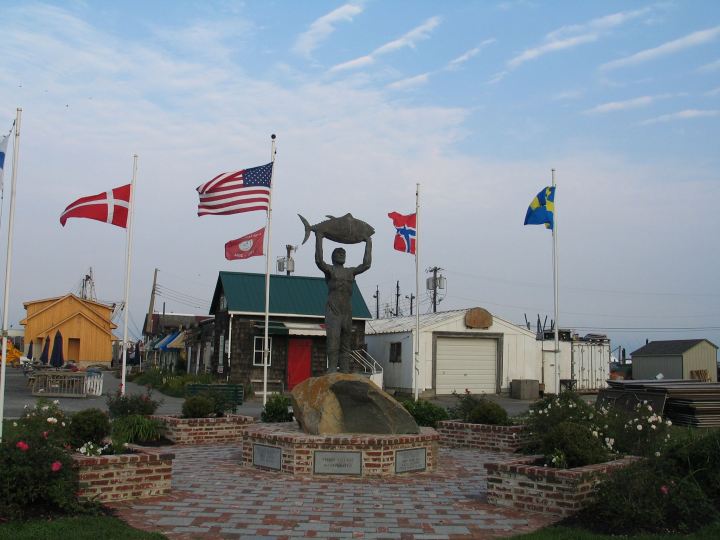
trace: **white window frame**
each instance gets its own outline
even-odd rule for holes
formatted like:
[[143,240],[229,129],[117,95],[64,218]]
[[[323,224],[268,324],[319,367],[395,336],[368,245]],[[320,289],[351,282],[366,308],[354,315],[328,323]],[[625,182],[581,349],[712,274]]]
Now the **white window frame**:
[[[389,349],[389,363],[402,363],[402,342],[401,341],[397,342],[391,342]],[[394,357],[393,352],[393,348],[397,349],[397,353]]]
[[[262,347],[264,339],[264,336],[254,336],[254,345],[253,362],[253,366],[263,367],[263,363],[262,359],[263,349]],[[272,338],[270,335],[268,338],[269,344],[268,367],[272,365]],[[256,360],[258,357],[258,352],[260,360],[258,361]]]

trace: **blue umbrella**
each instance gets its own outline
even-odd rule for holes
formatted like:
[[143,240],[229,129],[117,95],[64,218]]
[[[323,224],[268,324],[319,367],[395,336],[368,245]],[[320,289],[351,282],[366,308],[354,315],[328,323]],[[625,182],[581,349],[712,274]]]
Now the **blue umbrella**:
[[63,346],[63,341],[62,336],[60,331],[57,331],[54,338],[52,353],[50,359],[50,365],[56,368],[62,367],[64,363]]
[[33,342],[31,341],[29,345],[27,356],[28,359],[31,360],[33,359]]
[[49,358],[49,349],[50,343],[49,336],[46,336],[46,337],[43,349],[40,357],[39,360],[43,365],[47,365]]

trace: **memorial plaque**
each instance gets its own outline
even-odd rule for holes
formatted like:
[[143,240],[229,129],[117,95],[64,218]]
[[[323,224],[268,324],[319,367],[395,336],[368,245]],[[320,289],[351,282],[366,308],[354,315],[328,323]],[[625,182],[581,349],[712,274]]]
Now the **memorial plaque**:
[[426,470],[427,465],[426,448],[417,448],[401,450],[396,450],[395,461],[395,472],[399,473],[415,471],[422,471]]
[[362,452],[344,451],[324,451],[316,450],[314,453],[314,474],[321,474],[348,475],[360,475],[362,471]]
[[253,444],[253,465],[255,466],[267,468],[275,470],[281,470],[282,460],[282,451],[280,447],[269,446],[258,444]]

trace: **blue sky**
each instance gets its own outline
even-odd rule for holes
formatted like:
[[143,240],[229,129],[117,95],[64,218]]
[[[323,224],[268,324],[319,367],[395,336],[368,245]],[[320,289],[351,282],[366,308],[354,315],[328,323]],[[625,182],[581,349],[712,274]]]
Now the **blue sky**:
[[[720,198],[720,5],[715,2],[498,2],[0,2],[0,33],[5,37],[0,62],[0,124],[10,125],[16,106],[24,107],[11,320],[22,318],[22,301],[70,291],[92,265],[101,299],[122,298],[124,241],[122,230],[76,219],[62,230],[57,217],[68,202],[128,181],[133,153],[140,154],[131,331],[139,327],[148,302],[153,268],[159,267],[163,286],[198,299],[167,295],[168,311],[201,311],[212,293],[218,270],[264,271],[263,261],[226,262],[222,244],[262,226],[261,214],[197,219],[195,187],[223,171],[263,164],[269,157],[269,133],[278,133],[278,158],[274,189],[273,257],[303,239],[297,212],[316,222],[326,214],[352,213],[376,226],[374,268],[358,279],[369,305],[377,284],[383,304],[392,301],[397,279],[405,296],[415,287],[413,259],[393,250],[389,211],[412,212],[416,182],[421,182],[422,267],[443,266],[449,284],[441,309],[479,305],[515,323],[552,313],[551,235],[542,228],[521,226],[528,203],[557,170],[561,326],[610,333],[614,343],[632,350],[650,339],[705,337],[720,343],[720,306],[717,202]],[[299,274],[317,275],[308,243],[296,254]],[[421,310],[428,308],[428,298],[421,292]]]

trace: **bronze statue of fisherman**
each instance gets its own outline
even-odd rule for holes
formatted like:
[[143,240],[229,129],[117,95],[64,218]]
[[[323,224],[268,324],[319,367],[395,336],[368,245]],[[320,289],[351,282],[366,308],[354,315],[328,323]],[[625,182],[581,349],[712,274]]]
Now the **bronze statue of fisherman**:
[[[306,230],[305,242],[310,232],[314,230],[316,238],[315,263],[324,274],[328,289],[325,317],[327,340],[328,373],[350,373],[350,356],[352,337],[352,293],[355,276],[369,269],[371,265],[371,253],[372,247],[371,236],[376,231],[366,223],[356,219],[349,214],[339,218],[330,217],[330,219],[311,227],[305,219],[300,216]],[[355,267],[345,267],[346,257],[346,250],[338,247],[331,253],[332,264],[326,264],[323,255],[323,241],[326,237],[336,242],[349,244],[365,242],[365,250],[362,264]]]

